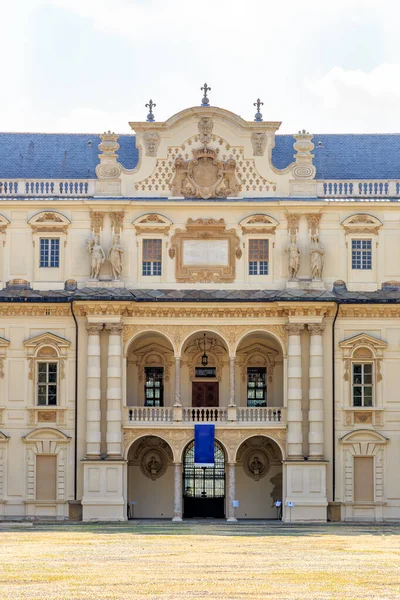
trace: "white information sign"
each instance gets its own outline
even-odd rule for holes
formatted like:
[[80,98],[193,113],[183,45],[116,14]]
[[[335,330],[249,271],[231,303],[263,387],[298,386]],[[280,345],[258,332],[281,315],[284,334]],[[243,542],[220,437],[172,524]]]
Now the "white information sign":
[[183,240],[183,266],[229,266],[229,240]]

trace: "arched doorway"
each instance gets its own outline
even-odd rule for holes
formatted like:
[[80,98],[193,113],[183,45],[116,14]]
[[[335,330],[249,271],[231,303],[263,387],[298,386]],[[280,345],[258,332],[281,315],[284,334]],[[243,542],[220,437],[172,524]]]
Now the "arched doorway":
[[194,465],[194,441],[191,441],[184,451],[183,464],[183,514],[184,518],[225,518],[225,456],[223,448],[217,440],[214,444],[214,467],[202,467]]
[[277,509],[276,505],[277,501],[283,502],[282,479],[283,481],[282,464],[283,459],[281,450],[275,441],[265,436],[257,435],[247,439],[238,447],[236,462],[236,493],[239,500],[239,506],[236,510],[236,517],[244,519],[274,519],[281,518],[281,507]]
[[128,518],[172,518],[173,514],[174,490],[174,474],[172,449],[167,442],[158,436],[151,435],[142,437],[132,444],[128,453]]

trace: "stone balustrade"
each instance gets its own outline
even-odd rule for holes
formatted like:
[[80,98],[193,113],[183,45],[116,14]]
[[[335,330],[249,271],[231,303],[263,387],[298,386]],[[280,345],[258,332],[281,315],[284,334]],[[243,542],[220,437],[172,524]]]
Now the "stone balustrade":
[[321,180],[317,182],[317,196],[320,197],[356,198],[387,197],[400,196],[400,180]]
[[185,407],[124,407],[124,426],[140,425],[149,424],[154,425],[169,426],[174,424],[205,423],[218,423],[259,424],[265,424],[269,426],[286,426],[286,412],[284,408],[280,407]]
[[62,179],[0,179],[0,195],[11,196],[51,196],[74,197],[86,197],[94,195],[94,180]]

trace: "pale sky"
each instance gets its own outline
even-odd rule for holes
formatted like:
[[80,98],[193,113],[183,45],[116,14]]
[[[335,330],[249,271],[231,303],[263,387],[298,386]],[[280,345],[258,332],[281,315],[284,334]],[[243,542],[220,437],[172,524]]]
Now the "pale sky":
[[23,0],[0,0],[2,28],[0,43],[1,66],[0,131],[73,132],[102,132],[109,129],[121,133],[129,133],[128,120],[145,120],[147,112],[144,106],[151,97],[156,103],[155,118],[161,122],[184,108],[199,105],[202,97],[200,87],[206,82],[213,88],[209,94],[211,104],[231,110],[247,120],[253,120],[255,111],[253,103],[259,96],[262,100],[264,120],[282,120],[281,133],[291,133],[304,128],[314,133],[349,132],[400,132],[400,2],[393,0]]

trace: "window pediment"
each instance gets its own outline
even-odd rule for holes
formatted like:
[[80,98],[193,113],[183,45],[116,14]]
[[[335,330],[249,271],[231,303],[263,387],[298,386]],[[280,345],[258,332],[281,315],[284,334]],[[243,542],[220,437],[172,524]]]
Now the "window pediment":
[[372,358],[383,358],[383,351],[387,348],[387,343],[367,334],[359,334],[339,343],[339,345],[343,350],[345,358],[353,358],[355,352],[360,350],[362,348],[366,348],[372,352]]
[[[52,441],[68,443],[71,439],[71,437],[60,430],[52,427],[45,427],[41,428],[35,429],[21,438],[26,443],[30,443],[43,442],[47,440]],[[42,452],[46,453],[44,449]]]
[[274,234],[277,226],[280,224],[276,219],[264,214],[253,214],[241,220],[239,223],[240,226],[244,235],[249,234]]
[[342,223],[346,235],[351,234],[366,234],[377,235],[380,228],[383,224],[379,219],[371,215],[363,213],[359,213],[351,216],[345,219]]
[[32,226],[33,231],[38,233],[53,232],[66,233],[69,225],[71,224],[71,221],[61,213],[54,211],[43,211],[31,217],[28,221],[28,224]]
[[368,429],[362,430],[356,430],[346,434],[339,440],[343,444],[350,444],[366,442],[372,442],[376,444],[388,444],[389,439],[377,431]]
[[155,213],[148,213],[141,216],[134,220],[132,223],[135,227],[136,235],[149,234],[157,234],[168,235],[172,224],[172,221],[162,215]]
[[49,332],[47,332],[24,341],[24,345],[27,350],[29,356],[39,356],[40,350],[45,347],[49,347],[55,349],[57,353],[57,357],[62,357],[66,356],[67,350],[70,346],[71,342],[61,337]]

